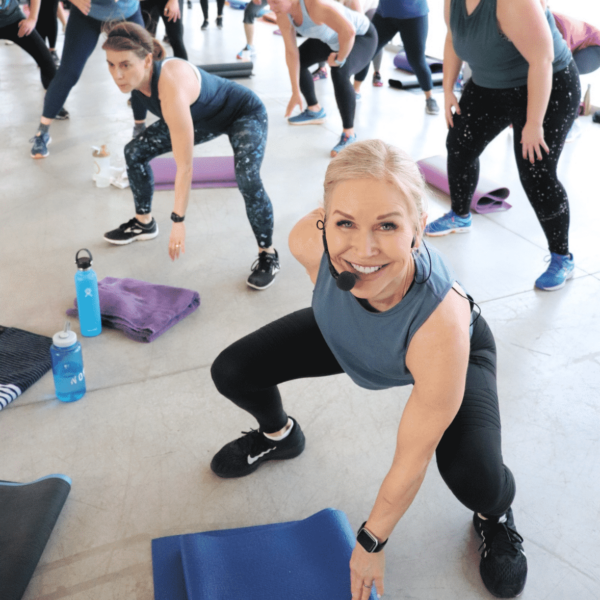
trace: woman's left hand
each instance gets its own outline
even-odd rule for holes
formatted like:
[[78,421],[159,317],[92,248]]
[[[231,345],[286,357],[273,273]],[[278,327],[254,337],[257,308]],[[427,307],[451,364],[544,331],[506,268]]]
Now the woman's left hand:
[[35,28],[37,20],[30,17],[26,19],[19,22],[18,31],[18,37],[29,36]]
[[181,16],[178,0],[169,0],[166,5],[164,11],[164,16],[170,21],[176,22]]
[[534,165],[536,154],[539,161],[543,160],[542,148],[549,154],[550,151],[544,139],[544,132],[542,126],[531,125],[527,122],[522,131],[521,142],[523,159],[528,160]]
[[169,255],[173,261],[178,258],[179,258],[180,254],[185,252],[185,226],[183,222],[179,223],[173,223],[169,243]]
[[352,554],[350,563],[352,600],[369,600],[373,585],[375,585],[378,597],[384,596],[384,586],[383,581],[385,566],[385,549],[377,553],[367,553],[362,546],[357,543]]
[[327,60],[327,64],[331,67],[337,67],[340,66],[336,64],[335,59],[336,59],[338,55],[336,52],[331,52]]

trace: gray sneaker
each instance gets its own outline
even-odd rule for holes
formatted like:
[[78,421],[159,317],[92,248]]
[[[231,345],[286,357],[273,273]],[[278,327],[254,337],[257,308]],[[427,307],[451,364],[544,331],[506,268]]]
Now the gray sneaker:
[[431,115],[435,115],[439,114],[439,107],[436,101],[433,97],[431,97],[426,99],[426,113]]

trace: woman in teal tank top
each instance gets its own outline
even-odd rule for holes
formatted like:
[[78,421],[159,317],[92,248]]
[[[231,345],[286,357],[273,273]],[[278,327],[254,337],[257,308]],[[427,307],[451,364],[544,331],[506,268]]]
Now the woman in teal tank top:
[[[218,391],[254,417],[261,427],[226,445],[212,458],[211,469],[222,478],[247,476],[268,460],[292,459],[303,452],[306,440],[298,422],[284,411],[277,385],[296,379],[346,373],[360,386],[370,390],[413,385],[398,428],[397,444],[391,467],[382,483],[369,517],[360,529],[350,564],[352,600],[369,600],[374,585],[378,594],[384,594],[384,545],[416,496],[434,452],[440,474],[458,500],[472,512],[475,529],[484,540],[480,569],[484,584],[495,596],[507,598],[519,595],[525,586],[527,563],[510,507],[515,496],[515,479],[502,460],[499,410],[496,383],[496,351],[492,333],[481,315],[472,318],[470,303],[442,256],[424,246],[422,234],[426,218],[424,182],[415,163],[407,154],[376,139],[352,144],[330,163],[325,179],[325,205],[298,222],[290,236],[290,248],[315,283],[312,306],[279,319],[225,348],[212,365],[211,373]],[[406,577],[414,577],[404,565],[393,565]]]
[[[470,204],[478,181],[480,156],[489,142],[512,123],[514,133],[514,153],[522,185],[546,236],[551,258],[549,268],[534,282],[538,289],[550,291],[562,288],[574,272],[574,257],[569,251],[569,203],[567,195],[557,176],[557,164],[579,105],[581,93],[577,68],[544,0],[445,0],[445,16],[448,29],[444,54],[444,77],[445,113],[449,130],[447,140],[449,186],[453,210],[426,226],[426,235],[436,236],[469,231],[471,227]],[[473,73],[459,101],[452,90],[464,60],[469,63]]]

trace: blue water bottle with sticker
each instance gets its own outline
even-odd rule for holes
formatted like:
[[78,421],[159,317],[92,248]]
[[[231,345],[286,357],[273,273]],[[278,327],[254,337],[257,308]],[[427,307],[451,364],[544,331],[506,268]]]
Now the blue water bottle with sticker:
[[74,332],[70,330],[70,322],[66,321],[64,329],[53,336],[53,342],[50,348],[52,367],[57,398],[63,402],[72,402],[82,398],[86,391],[86,386],[81,347]]
[[[77,303],[80,325],[80,330],[82,335],[88,337],[93,337],[99,335],[102,329],[97,277],[95,271],[91,268],[92,262],[92,257],[91,252],[87,249],[80,249],[76,255],[76,259],[77,271],[75,275],[75,280]],[[80,256],[81,252],[86,252],[89,256]]]

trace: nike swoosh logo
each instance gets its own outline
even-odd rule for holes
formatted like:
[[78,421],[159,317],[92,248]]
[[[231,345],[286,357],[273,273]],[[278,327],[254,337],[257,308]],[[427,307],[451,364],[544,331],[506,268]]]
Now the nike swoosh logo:
[[249,465],[251,465],[256,462],[256,461],[276,448],[276,447],[269,449],[254,457],[248,455],[247,460]]

